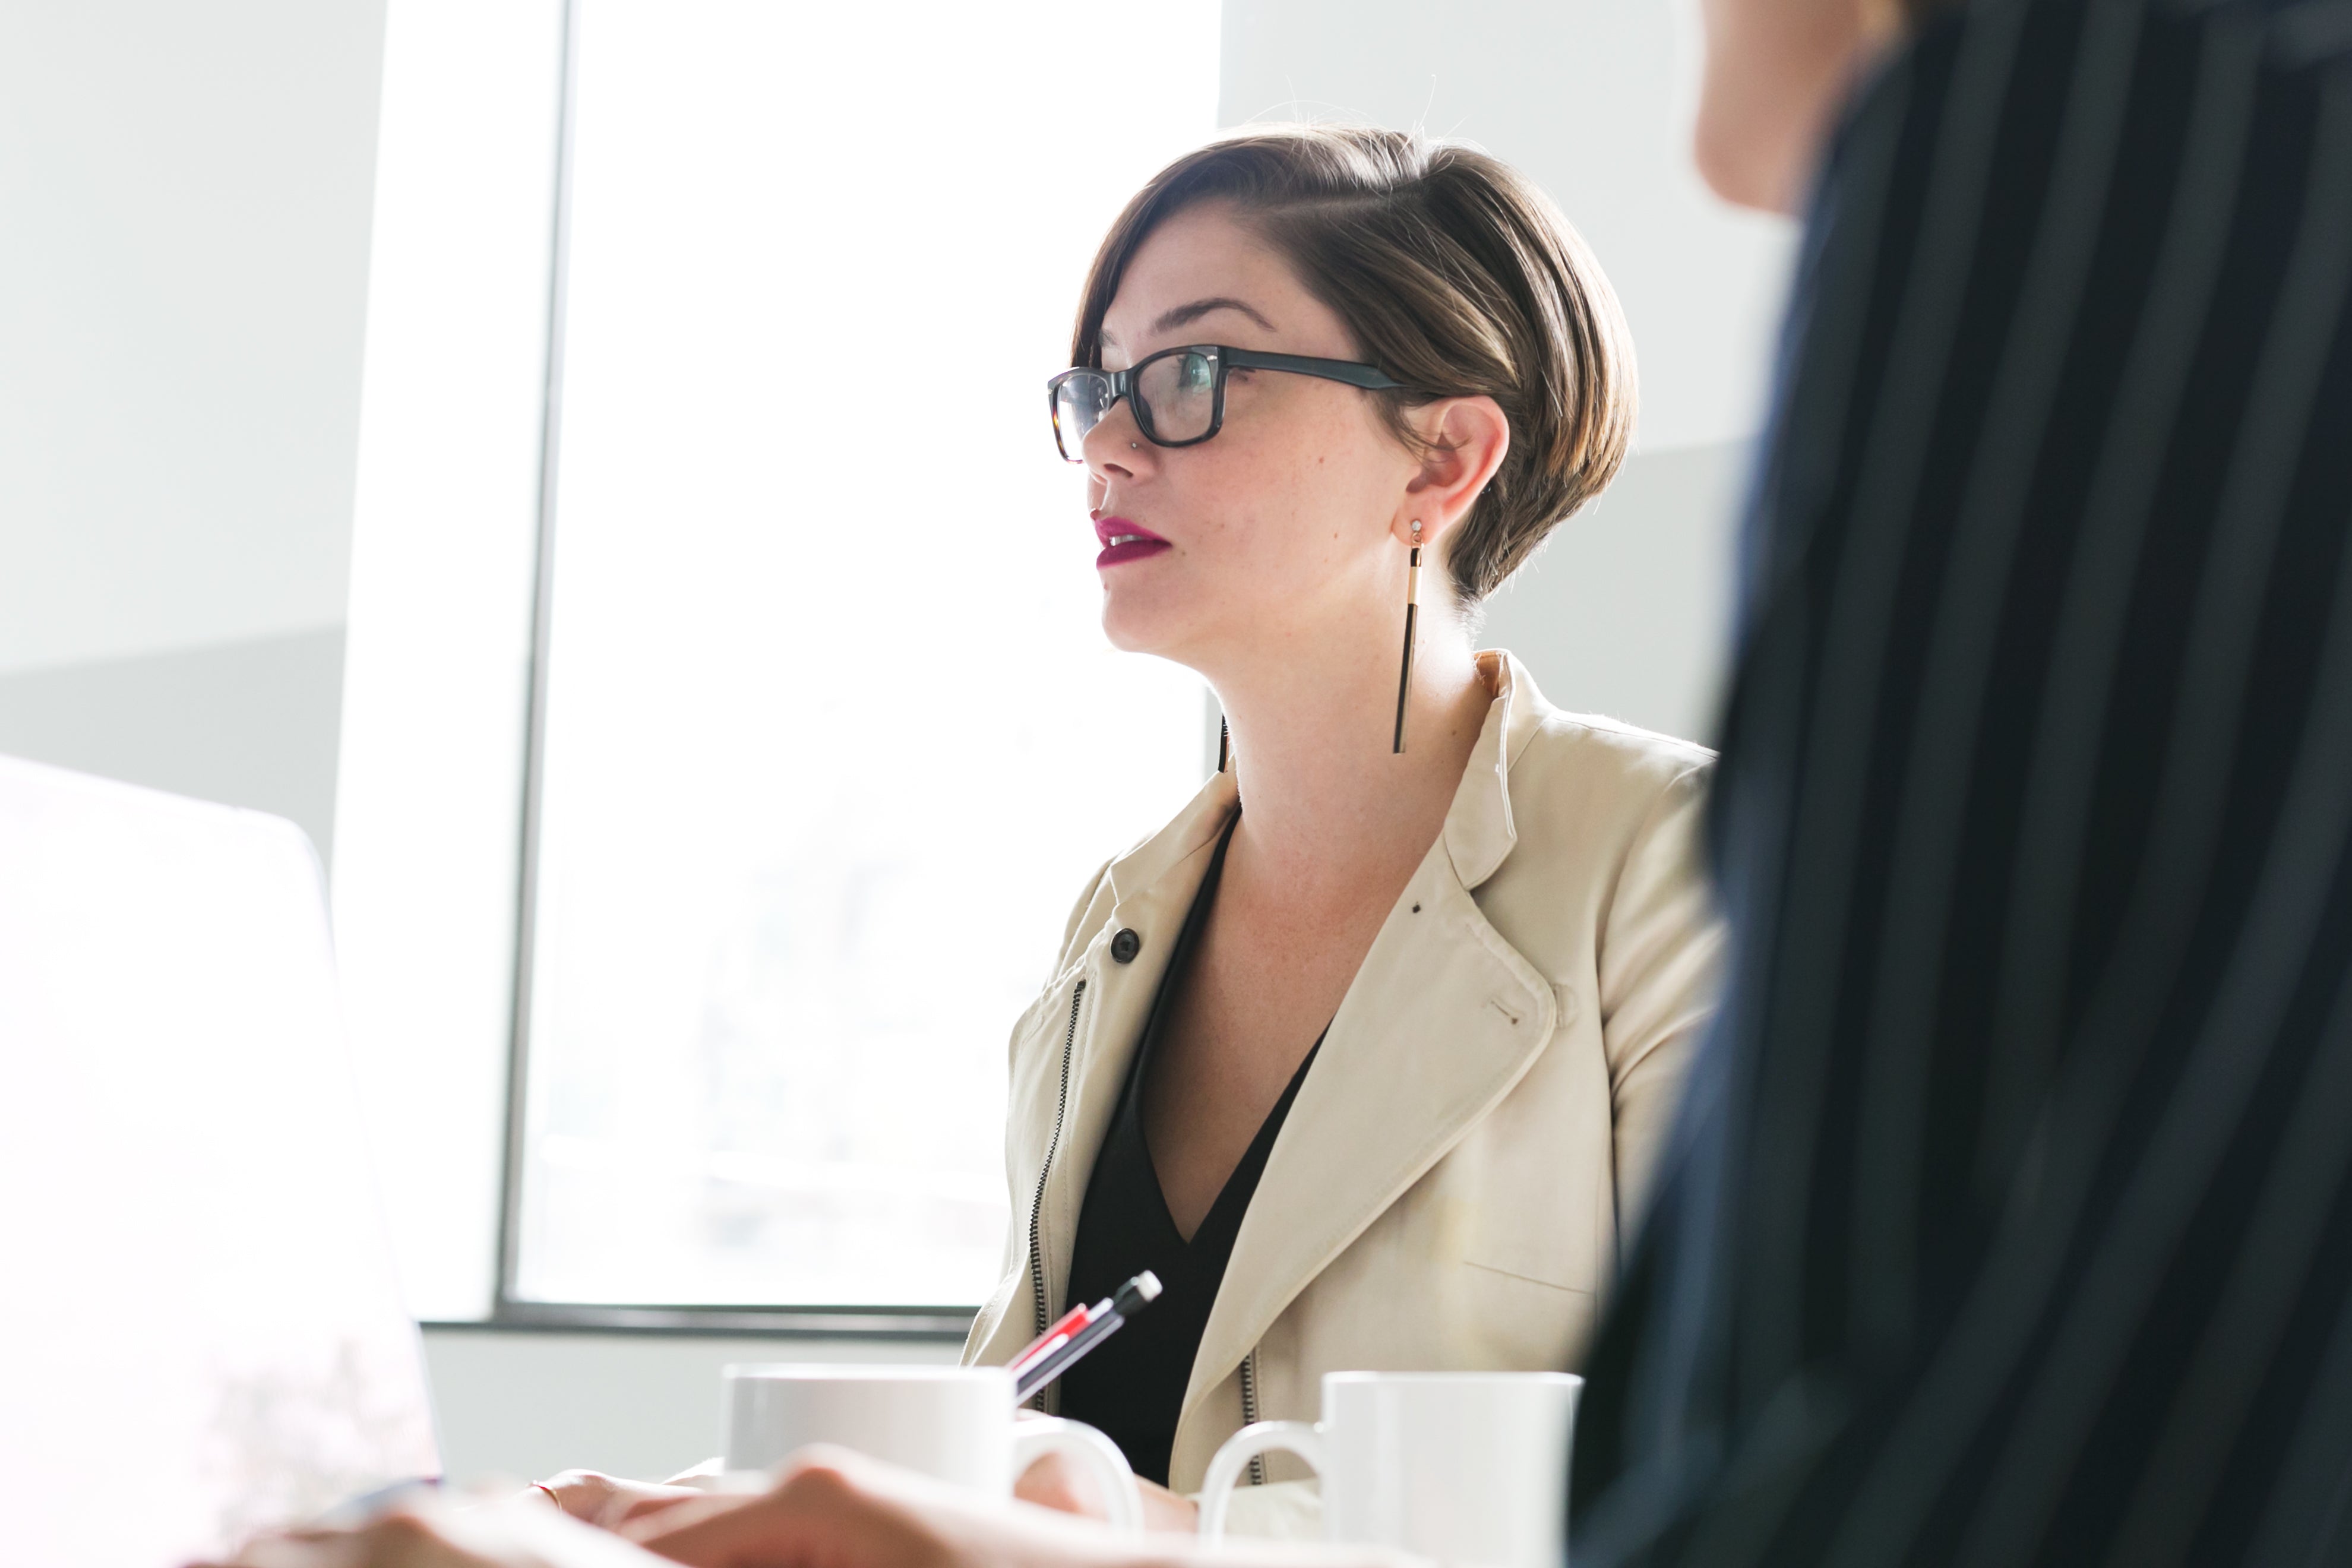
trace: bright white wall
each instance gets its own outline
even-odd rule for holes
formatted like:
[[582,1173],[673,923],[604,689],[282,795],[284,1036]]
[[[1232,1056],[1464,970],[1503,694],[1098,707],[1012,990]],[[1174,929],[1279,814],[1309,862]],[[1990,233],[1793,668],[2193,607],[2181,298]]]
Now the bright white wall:
[[1549,701],[1571,710],[1601,713],[1659,731],[1713,743],[1728,641],[1734,533],[1754,447],[1748,440],[1636,453],[1603,496],[1561,525],[1538,556],[1490,599],[1477,641],[1481,647],[1507,648],[1523,660]]
[[[472,1316],[488,1307],[509,984],[557,73],[557,0],[493,5],[399,0],[389,29],[394,74],[378,182],[379,89],[386,58],[386,0],[0,0],[0,752],[291,816],[336,864],[355,1024],[415,1308],[427,1315]],[[426,967],[475,1003],[457,1030],[415,1016],[413,976]],[[362,452],[362,351],[371,313],[371,234],[379,196],[390,218],[366,377],[370,437]],[[366,829],[396,814],[430,819],[425,852],[384,857]],[[487,769],[456,773],[418,736],[467,738]],[[389,955],[379,939],[384,912],[415,918],[415,942]],[[387,703],[383,672],[396,666],[428,677]]]
[[1525,171],[1549,191],[1596,252],[1623,301],[1638,348],[1643,389],[1638,443],[1645,451],[1743,438],[1759,430],[1765,374],[1793,237],[1789,223],[1729,208],[1708,194],[1689,167],[1685,107],[1696,68],[1694,24],[1665,0],[1224,0],[1220,123],[1269,119],[1363,120],[1471,140]]
[[0,2],[0,752],[291,816],[326,850],[331,831],[383,0],[72,0]]
[[331,845],[343,668],[343,631],[330,628],[97,661],[79,661],[0,675],[0,752],[194,797],[241,805],[292,819],[324,856]]
[[344,606],[383,0],[7,0],[0,11],[0,672],[47,668],[341,626]]

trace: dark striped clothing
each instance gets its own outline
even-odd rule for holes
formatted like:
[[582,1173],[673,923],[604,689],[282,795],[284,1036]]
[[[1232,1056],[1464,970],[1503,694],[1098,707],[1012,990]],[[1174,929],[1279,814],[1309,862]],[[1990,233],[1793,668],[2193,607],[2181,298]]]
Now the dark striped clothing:
[[1576,1448],[1575,1564],[2352,1564],[2352,1],[1988,0],[1926,34],[1862,95],[1833,145],[1811,218],[1746,544],[1740,651],[1715,803],[1716,868],[1737,942],[1724,1014],[1698,1068],[1659,1200],[1591,1362]]

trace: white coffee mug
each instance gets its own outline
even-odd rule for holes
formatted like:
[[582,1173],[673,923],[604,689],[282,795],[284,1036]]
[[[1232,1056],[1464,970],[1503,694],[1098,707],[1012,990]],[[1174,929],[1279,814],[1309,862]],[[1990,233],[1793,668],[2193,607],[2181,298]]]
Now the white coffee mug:
[[1003,1367],[807,1363],[738,1363],[725,1366],[726,1471],[735,1473],[764,1471],[810,1444],[834,1444],[945,1480],[998,1496],[1009,1495],[1019,1472],[1047,1450],[1073,1453],[1096,1468],[1115,1529],[1141,1530],[1139,1489],[1121,1452],[1105,1434],[1080,1422],[1018,1415],[1012,1374]]
[[1567,1476],[1580,1378],[1562,1373],[1338,1372],[1324,1376],[1320,1422],[1260,1422],[1235,1434],[1213,1455],[1201,1495],[1202,1538],[1221,1541],[1233,1489],[1253,1457],[1285,1449],[1304,1458],[1320,1477],[1324,1535],[1330,1542],[1394,1547],[1442,1561],[1501,1568],[1559,1568],[1566,1544]]

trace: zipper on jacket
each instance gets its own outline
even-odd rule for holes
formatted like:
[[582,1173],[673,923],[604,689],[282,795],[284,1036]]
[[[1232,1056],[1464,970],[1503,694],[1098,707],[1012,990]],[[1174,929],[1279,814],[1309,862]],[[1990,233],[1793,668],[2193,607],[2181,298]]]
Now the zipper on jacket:
[[[1244,1427],[1255,1425],[1259,1420],[1255,1370],[1256,1350],[1254,1346],[1244,1359],[1239,1369]],[[1267,1485],[1267,1478],[1264,1458],[1261,1455],[1253,1457],[1249,1465],[1249,1484],[1255,1487]]]
[[1038,1177],[1030,1216],[1029,1263],[1034,1306],[1035,1334],[1042,1336],[1050,1325],[1051,1316],[1045,1294],[1045,1279],[1040,1226],[1046,1186],[1066,1115],[1076,1032],[1087,981],[1081,977],[1074,989],[1060,1068],[1060,1080],[1055,1122]]

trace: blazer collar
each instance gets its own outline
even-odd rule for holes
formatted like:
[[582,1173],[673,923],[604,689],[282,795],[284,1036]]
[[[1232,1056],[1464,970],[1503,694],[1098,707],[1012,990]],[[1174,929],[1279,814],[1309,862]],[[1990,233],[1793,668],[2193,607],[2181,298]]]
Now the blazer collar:
[[1492,876],[1517,845],[1509,789],[1509,769],[1540,725],[1547,705],[1523,666],[1506,651],[1487,650],[1475,655],[1479,671],[1494,697],[1440,836],[1464,888],[1475,889]]
[[[1159,831],[1111,862],[1108,872],[1115,904],[1125,903],[1146,892],[1190,857],[1213,842],[1240,799],[1235,773],[1228,772],[1213,774],[1181,812]],[[1190,879],[1196,890],[1198,874]]]

